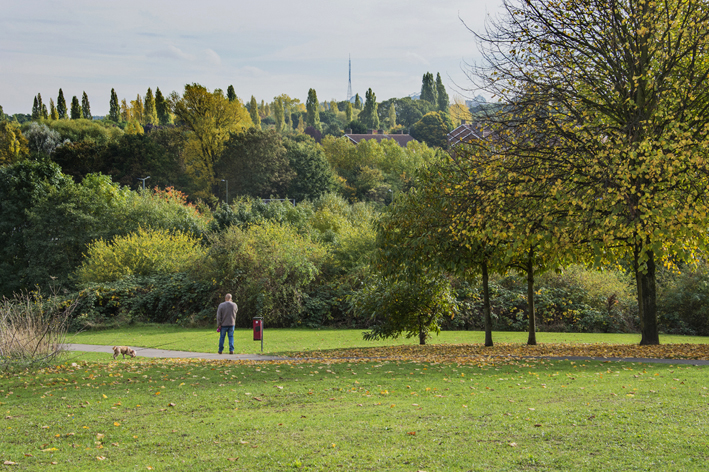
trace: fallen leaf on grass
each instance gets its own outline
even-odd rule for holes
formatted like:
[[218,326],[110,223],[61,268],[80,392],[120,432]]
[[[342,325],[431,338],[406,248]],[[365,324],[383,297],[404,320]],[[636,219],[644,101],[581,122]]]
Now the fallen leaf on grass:
[[414,431],[410,432],[406,433],[409,435],[415,436],[416,434],[416,432]]
[[253,397],[253,400],[261,402],[263,400],[257,397]]
[[120,423],[118,422],[114,422],[114,426],[118,427],[119,425],[120,427]]
[[102,461],[106,459],[106,457],[104,456],[97,456],[96,459],[100,461]]
[[228,458],[226,459],[233,462],[239,459],[238,457],[234,458]]
[[241,444],[247,444],[250,442],[241,440],[238,442]]
[[50,452],[57,451],[58,449],[53,447],[51,448],[49,448],[41,450],[41,452]]
[[28,453],[25,453],[24,456],[27,457],[33,457],[33,455]]
[[16,463],[11,461],[4,461],[3,465],[16,465]]
[[97,439],[101,439],[105,437],[105,435],[101,433],[97,433],[96,437]]
[[513,442],[512,442],[508,444],[511,447],[516,447],[518,446],[517,443]]
[[541,427],[543,425],[541,424],[536,424],[533,426],[537,427]]
[[52,464],[50,465],[56,465],[59,463],[55,461],[50,463]]
[[174,403],[170,403],[169,402],[168,407],[174,407],[177,405]]

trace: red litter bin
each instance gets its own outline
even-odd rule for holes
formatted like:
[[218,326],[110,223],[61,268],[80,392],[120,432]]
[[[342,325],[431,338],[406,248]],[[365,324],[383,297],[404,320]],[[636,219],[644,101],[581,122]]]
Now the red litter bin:
[[261,352],[263,352],[263,328],[264,326],[263,321],[263,317],[253,317],[253,341],[261,341]]

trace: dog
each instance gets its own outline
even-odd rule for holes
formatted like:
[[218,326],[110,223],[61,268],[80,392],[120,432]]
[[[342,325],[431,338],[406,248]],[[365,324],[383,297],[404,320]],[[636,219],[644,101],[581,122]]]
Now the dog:
[[131,357],[135,357],[136,355],[136,351],[126,346],[115,346],[111,349],[113,349],[113,355],[114,361],[119,356],[117,355],[122,354],[124,359],[126,354],[130,356]]

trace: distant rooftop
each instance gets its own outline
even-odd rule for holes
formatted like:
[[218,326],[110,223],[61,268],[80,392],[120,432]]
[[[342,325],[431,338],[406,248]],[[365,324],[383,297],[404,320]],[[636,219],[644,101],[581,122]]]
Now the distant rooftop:
[[463,123],[447,135],[448,142],[450,146],[463,142],[470,142],[476,140],[482,140],[487,138],[491,134],[491,130],[482,126],[477,123]]
[[360,141],[373,139],[380,142],[386,139],[391,139],[395,141],[402,147],[406,147],[407,143],[414,140],[414,139],[411,135],[400,132],[396,134],[387,134],[383,133],[383,130],[370,130],[370,133],[366,134],[354,134],[350,132],[352,130],[346,130],[345,137],[355,144],[358,144]]

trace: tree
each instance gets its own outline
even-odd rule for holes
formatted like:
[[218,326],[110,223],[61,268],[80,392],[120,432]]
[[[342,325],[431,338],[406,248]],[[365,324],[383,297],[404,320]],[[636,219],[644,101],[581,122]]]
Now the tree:
[[286,149],[283,145],[281,136],[273,131],[262,131],[253,127],[244,132],[232,133],[224,145],[224,149],[214,166],[215,174],[229,181],[231,190],[236,195],[245,195],[262,198],[268,198],[272,196],[285,196],[286,190],[295,175],[289,164],[286,154]]
[[[23,274],[27,268],[28,258],[28,248],[25,243],[25,232],[29,230],[28,213],[35,205],[44,200],[52,189],[67,185],[71,180],[63,176],[58,165],[48,161],[35,161],[25,160],[13,164],[0,167],[0,224],[0,295],[8,297],[17,292],[30,288],[32,284],[27,284]],[[0,128],[6,123],[12,123],[7,121],[0,123]]]
[[656,263],[689,260],[705,247],[709,208],[706,180],[709,167],[703,158],[709,150],[705,134],[709,126],[709,64],[702,55],[709,43],[709,8],[704,2],[598,1],[560,4],[549,0],[509,1],[505,1],[506,15],[477,37],[482,43],[484,63],[472,71],[476,85],[501,99],[504,106],[487,117],[498,138],[498,150],[504,154],[506,167],[520,171],[517,178],[534,179],[546,195],[531,193],[517,197],[526,200],[544,199],[551,192],[559,201],[543,211],[547,218],[558,217],[557,224],[567,228],[566,236],[593,248],[596,262],[613,262],[625,258],[632,260],[636,277],[643,344],[659,344],[656,308]]
[[52,98],[50,98],[50,111],[49,116],[51,120],[58,120],[59,118],[58,111],[54,104],[54,102]]
[[284,119],[284,113],[283,106],[281,100],[275,99],[273,104],[273,108],[275,123],[275,127],[277,132],[281,132],[284,128],[285,124]]
[[422,86],[420,96],[420,100],[423,100],[434,106],[438,106],[436,83],[435,85],[434,79],[432,73],[428,72],[423,75],[422,82]]
[[258,111],[258,105],[256,99],[252,94],[249,104],[249,112],[252,122],[256,127],[260,127],[261,122],[260,117]]
[[137,95],[136,100],[131,101],[130,115],[132,120],[136,121],[137,123],[141,125],[145,124],[145,112],[143,100],[139,93]]
[[80,103],[77,97],[73,95],[71,103],[71,119],[74,120],[81,119],[82,117],[82,111]]
[[380,124],[378,113],[378,105],[376,101],[376,96],[370,87],[365,95],[365,102],[364,107],[358,118],[363,124],[371,129],[378,129]]
[[171,123],[171,119],[169,105],[158,87],[155,94],[155,105],[158,122],[162,127]]
[[389,108],[388,115],[388,120],[389,128],[393,128],[397,126],[396,115],[396,110],[395,105],[396,104],[392,103]]
[[120,114],[122,123],[123,122],[127,122],[131,120],[131,108],[126,99],[122,99],[121,102],[121,114]]
[[286,195],[299,201],[306,199],[314,200],[332,189],[334,180],[334,174],[321,147],[306,143],[299,143],[285,138],[283,143],[286,150],[286,157],[290,167],[296,174],[287,187]]
[[447,148],[447,139],[448,129],[441,116],[438,112],[431,112],[426,114],[423,118],[412,126],[410,130],[411,136],[418,140],[423,142],[432,147]]
[[111,88],[109,107],[108,119],[115,122],[120,122],[120,107],[118,98],[115,89]]
[[354,108],[360,110],[362,109],[362,104],[361,99],[358,93],[355,95]]
[[[283,106],[285,123],[286,127],[293,129],[298,125],[294,125],[294,116],[292,115],[298,115],[302,111],[306,111],[304,106],[300,102],[300,100],[296,98],[292,98],[286,94],[282,94],[275,98],[280,100],[281,105]],[[296,116],[296,121],[300,121],[298,117]]]
[[353,110],[352,103],[350,102],[348,102],[345,110],[346,116],[346,120],[347,122],[351,122],[353,119]]
[[368,130],[366,126],[358,120],[354,120],[349,122],[345,125],[346,129],[350,129],[352,134],[367,134]]
[[227,97],[230,102],[232,102],[236,100],[237,98],[233,85],[229,85],[227,89]]
[[187,129],[190,133],[186,149],[186,155],[188,170],[197,182],[201,183],[203,193],[217,182],[214,166],[231,134],[241,132],[252,124],[248,113],[244,108],[240,100],[229,101],[219,89],[211,93],[204,87],[198,84],[186,84],[182,98],[175,93],[171,98],[171,105],[179,124]]
[[63,92],[61,88],[59,90],[57,102],[57,109],[58,119],[67,119],[67,107]]
[[37,96],[35,96],[33,100],[33,105],[32,107],[31,118],[34,122],[35,121],[39,120],[41,116],[40,113],[40,108],[38,102]]
[[4,120],[0,122],[0,166],[14,163],[22,159],[29,152],[27,139],[23,135],[18,124],[14,121]]
[[455,301],[449,281],[443,278],[430,276],[424,272],[414,272],[410,276],[397,279],[379,278],[369,281],[365,287],[355,295],[353,302],[355,313],[360,317],[367,319],[374,324],[370,331],[364,333],[364,339],[369,340],[396,338],[403,334],[408,338],[418,337],[420,345],[425,345],[430,332],[438,333],[440,329],[440,320],[443,316],[455,314]]
[[145,124],[158,124],[158,117],[157,112],[156,101],[151,88],[148,88],[145,98],[144,105],[144,120]]
[[314,89],[310,88],[308,92],[308,97],[306,103],[307,116],[306,117],[306,123],[319,131],[322,129],[320,121],[319,110],[319,105],[316,92]]
[[90,105],[88,97],[85,91],[84,91],[82,95],[81,108],[81,113],[83,118],[86,119],[91,120],[92,118],[90,107]]
[[448,113],[449,103],[449,97],[443,84],[440,74],[441,73],[437,73],[436,81],[437,101],[438,110],[445,113]]
[[34,153],[41,154],[48,156],[52,154],[57,147],[62,144],[62,139],[60,134],[55,130],[50,129],[46,124],[42,124],[35,122],[31,122],[27,128],[24,135],[27,140],[29,150]]

